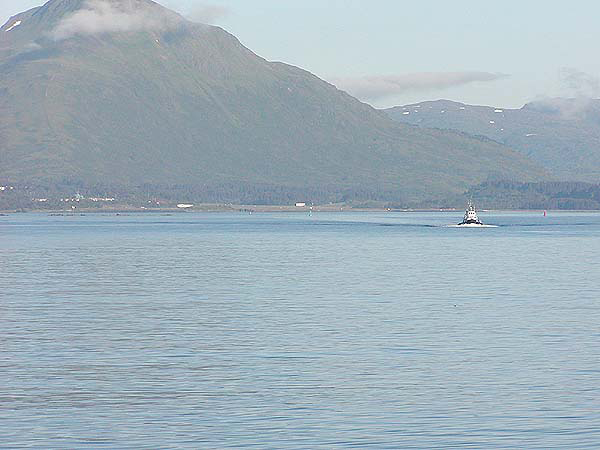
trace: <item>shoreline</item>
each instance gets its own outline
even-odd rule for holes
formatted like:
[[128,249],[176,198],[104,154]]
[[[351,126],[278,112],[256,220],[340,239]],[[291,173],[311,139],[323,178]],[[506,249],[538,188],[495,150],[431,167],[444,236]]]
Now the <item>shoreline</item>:
[[[278,212],[285,213],[335,212],[340,213],[361,212],[386,213],[417,213],[440,212],[453,213],[463,211],[458,208],[409,208],[405,209],[395,208],[354,208],[350,206],[343,206],[329,205],[309,207],[298,207],[285,205],[220,205],[206,204],[187,209],[173,208],[138,208],[132,207],[98,208],[64,209],[38,209],[16,210],[0,210],[0,216],[23,214],[46,214],[50,216],[75,216],[83,214],[179,214],[202,213],[270,213]],[[483,209],[479,212],[490,213],[508,212],[523,213],[543,213],[544,209]],[[547,209],[547,213],[564,213],[568,212],[575,213],[600,213],[598,209],[583,210]]]

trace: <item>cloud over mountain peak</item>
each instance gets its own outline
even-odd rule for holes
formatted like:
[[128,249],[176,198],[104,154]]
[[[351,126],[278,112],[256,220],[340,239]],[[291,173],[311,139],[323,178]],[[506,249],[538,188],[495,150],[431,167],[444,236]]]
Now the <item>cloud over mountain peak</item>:
[[428,72],[393,75],[377,75],[349,78],[338,78],[330,80],[338,87],[361,99],[368,101],[375,101],[382,100],[409,92],[438,90],[472,83],[477,82],[486,82],[495,81],[506,77],[509,75],[496,73],[471,71],[461,72]]
[[169,11],[152,2],[141,0],[118,2],[107,0],[87,0],[80,9],[68,15],[61,20],[53,31],[53,37],[57,40],[65,39],[78,35],[89,35],[107,33],[152,30],[163,30],[175,25],[183,19],[176,14]]

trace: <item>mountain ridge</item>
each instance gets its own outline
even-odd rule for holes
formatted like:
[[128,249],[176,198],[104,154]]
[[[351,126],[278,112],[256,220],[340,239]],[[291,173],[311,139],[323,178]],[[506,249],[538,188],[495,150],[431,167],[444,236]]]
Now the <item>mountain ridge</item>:
[[506,146],[513,148],[547,169],[556,179],[568,181],[596,182],[600,174],[600,100],[555,98],[531,102],[518,109],[511,109],[477,105],[471,105],[445,100],[430,101],[396,107],[384,111],[397,122],[428,128],[458,131],[474,136],[484,136]]

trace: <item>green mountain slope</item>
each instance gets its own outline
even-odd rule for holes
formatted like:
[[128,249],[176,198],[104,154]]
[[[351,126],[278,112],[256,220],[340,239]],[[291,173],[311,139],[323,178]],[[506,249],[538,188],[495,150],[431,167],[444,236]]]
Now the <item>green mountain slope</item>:
[[392,118],[402,123],[417,125],[421,127],[454,130],[487,137],[515,149],[549,170],[556,178],[564,180],[596,182],[600,176],[600,100],[558,99],[530,103],[519,109],[502,109],[483,106],[475,106],[442,100],[392,108],[386,111]]
[[79,32],[72,15],[87,5],[80,0],[52,0],[43,6],[14,17],[0,29],[0,179],[22,183],[51,183],[66,179],[80,183],[127,186],[150,185],[206,186],[221,183],[254,185],[267,184],[284,189],[349,189],[386,190],[399,199],[425,198],[463,191],[470,186],[489,179],[537,180],[546,177],[544,170],[523,156],[500,144],[447,131],[425,130],[391,121],[384,112],[377,111],[303,70],[286,64],[269,62],[254,54],[223,29],[188,22],[178,15],[146,0],[106,0],[102,2],[134,24],[132,32],[119,28],[120,21],[107,25],[111,32]]

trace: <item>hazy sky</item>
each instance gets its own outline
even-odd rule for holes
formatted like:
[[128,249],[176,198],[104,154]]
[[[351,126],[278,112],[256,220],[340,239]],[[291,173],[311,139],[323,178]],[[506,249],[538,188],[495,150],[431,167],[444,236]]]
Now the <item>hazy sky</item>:
[[[335,83],[376,106],[388,106],[431,99],[445,98],[468,103],[507,107],[520,107],[525,102],[544,96],[599,96],[600,62],[596,52],[600,37],[600,2],[589,0],[558,1],[554,0],[505,0],[501,2],[474,0],[421,0],[417,2],[394,0],[214,0],[207,2],[192,0],[165,0],[159,2],[182,13],[205,17],[236,35],[244,44],[263,57],[300,66],[327,80]],[[0,0],[0,18],[3,24],[10,15],[41,4],[44,0]]]

